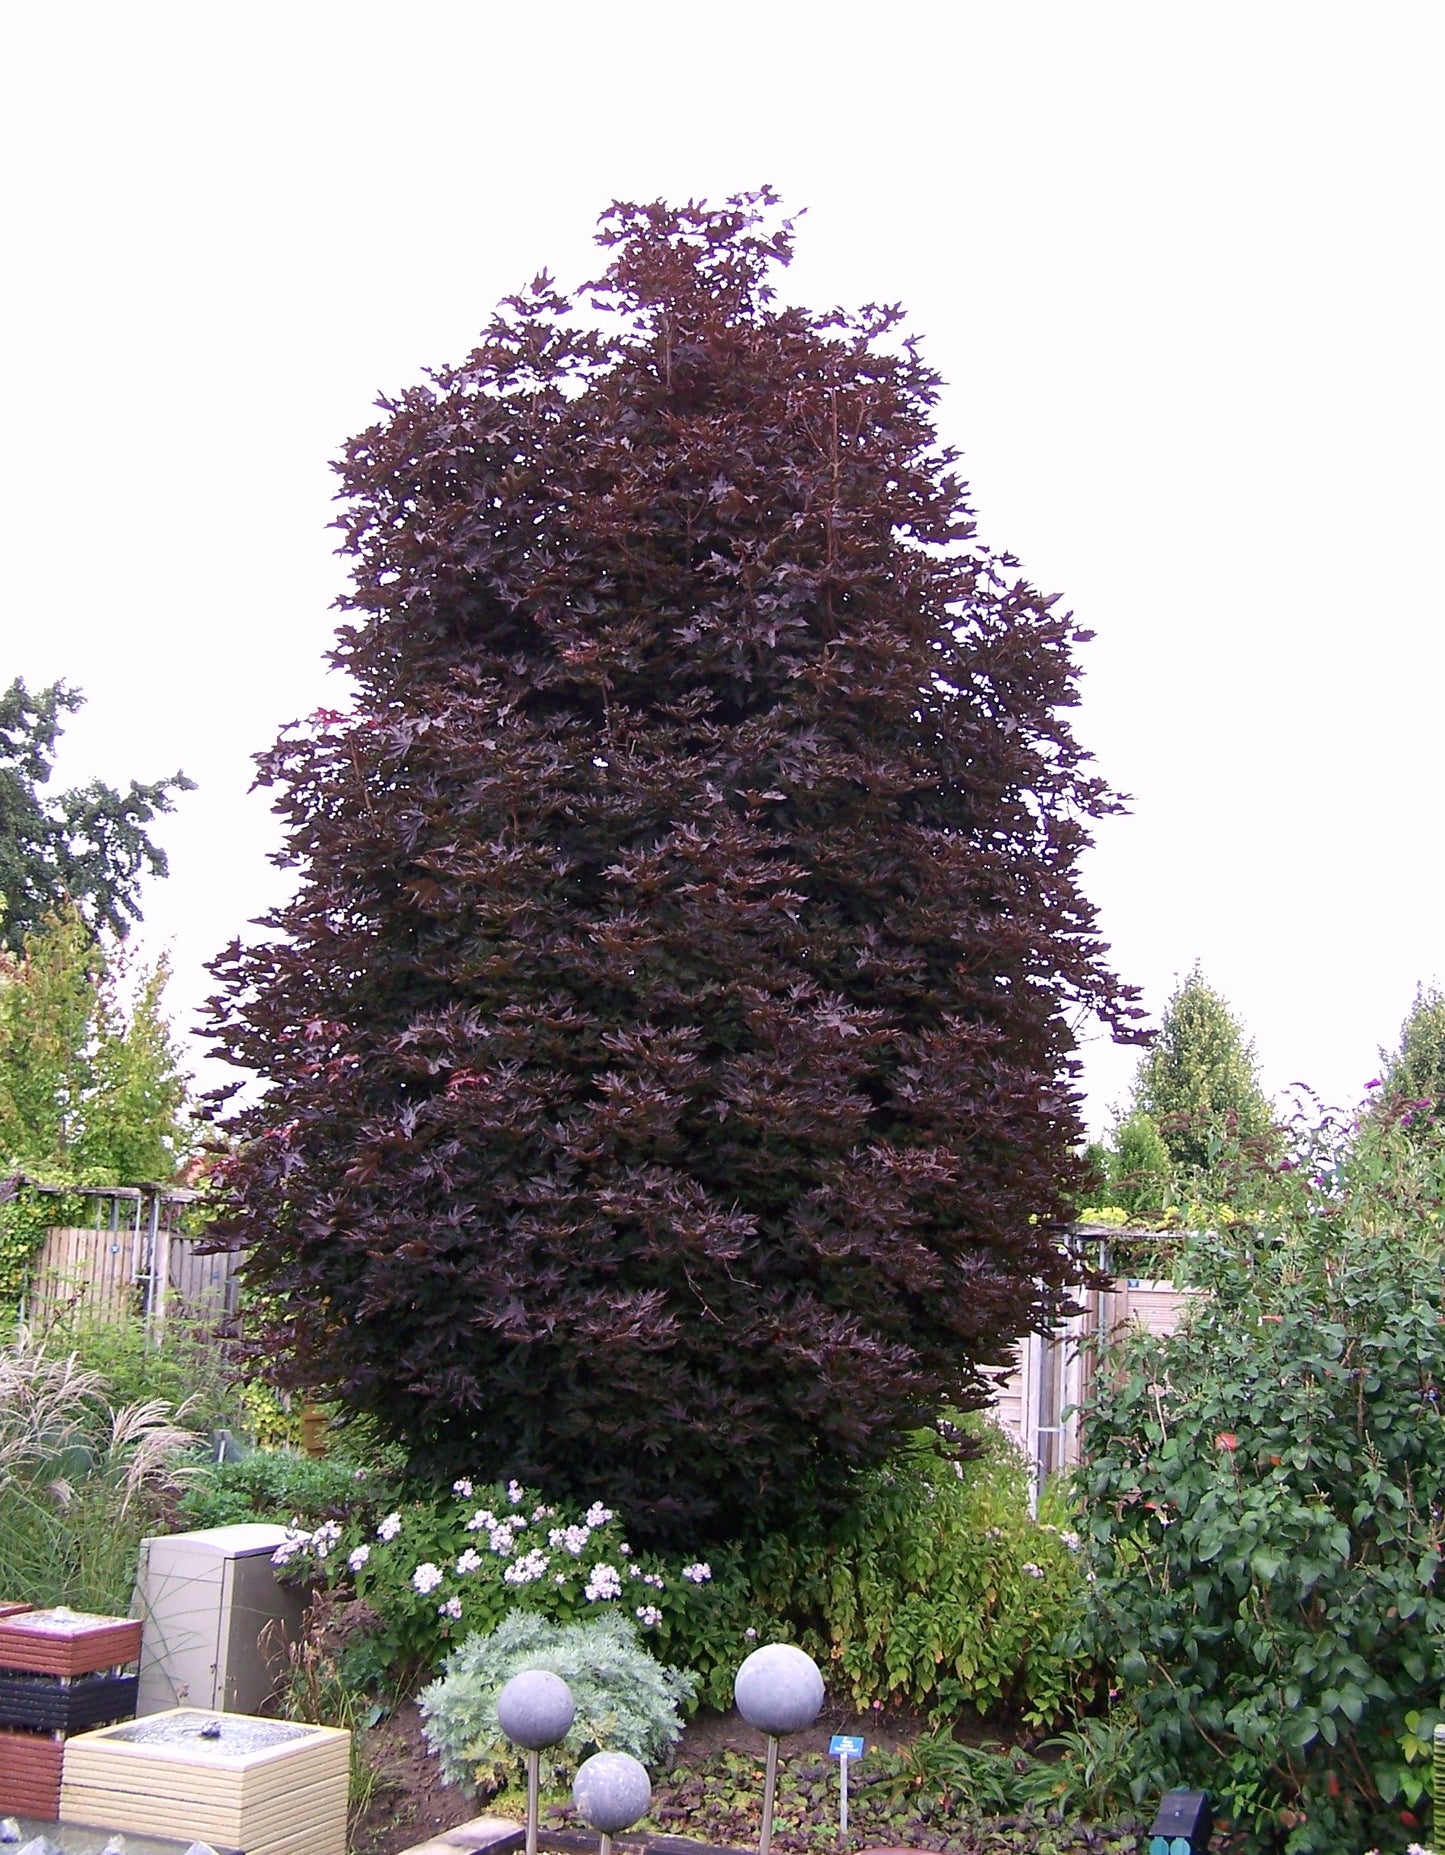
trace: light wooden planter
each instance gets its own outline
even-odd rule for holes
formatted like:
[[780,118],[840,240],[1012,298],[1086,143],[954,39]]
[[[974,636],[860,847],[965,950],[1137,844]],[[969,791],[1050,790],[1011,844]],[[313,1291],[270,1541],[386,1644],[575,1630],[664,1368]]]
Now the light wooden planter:
[[[154,1836],[199,1840],[257,1855],[346,1855],[350,1735],[344,1730],[259,1719],[250,1716],[181,1708],[76,1736],[65,1744],[59,1820]],[[220,1738],[201,1738],[202,1726],[220,1724]]]
[[0,1619],[0,1670],[74,1677],[135,1662],[139,1656],[142,1630],[141,1622],[56,1610],[25,1610]]
[[0,1729],[0,1815],[18,1815],[53,1821],[59,1816],[64,1743],[41,1733]]

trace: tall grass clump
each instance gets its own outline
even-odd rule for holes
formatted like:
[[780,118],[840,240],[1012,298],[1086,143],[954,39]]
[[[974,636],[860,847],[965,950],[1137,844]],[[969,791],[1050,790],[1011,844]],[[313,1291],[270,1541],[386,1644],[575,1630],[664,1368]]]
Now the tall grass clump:
[[175,1420],[179,1415],[166,1400],[152,1398],[117,1404],[101,1374],[83,1367],[75,1355],[50,1356],[23,1329],[11,1346],[0,1353],[0,1594],[42,1605],[66,1604],[84,1611],[123,1613],[129,1605],[139,1540],[178,1490],[179,1458],[197,1438]]

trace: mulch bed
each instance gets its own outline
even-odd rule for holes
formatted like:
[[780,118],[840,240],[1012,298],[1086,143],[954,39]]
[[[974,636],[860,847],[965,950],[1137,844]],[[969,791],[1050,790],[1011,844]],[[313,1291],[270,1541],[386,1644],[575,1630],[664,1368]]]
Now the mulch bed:
[[[928,1797],[869,1782],[866,1758],[850,1777],[850,1835],[845,1845],[837,1833],[838,1770],[827,1749],[832,1733],[860,1734],[871,1750],[904,1750],[923,1728],[921,1718],[891,1712],[866,1716],[827,1715],[810,1731],[786,1742],[773,1844],[779,1855],[833,1855],[833,1851],[898,1847],[954,1855],[1137,1855],[1141,1824],[1102,1826],[1058,1823],[1035,1815],[978,1820],[961,1818]],[[732,1713],[699,1715],[686,1728],[672,1768],[655,1783],[652,1836],[617,1838],[618,1855],[678,1855],[678,1837],[726,1848],[757,1848],[764,1750],[759,1735]],[[369,1811],[353,1829],[352,1855],[393,1855],[483,1812],[487,1805],[440,1784],[437,1763],[427,1752],[416,1707],[410,1704],[368,1734],[367,1750],[379,1783]],[[581,1855],[598,1845],[563,1804],[545,1810],[542,1841],[559,1855]]]

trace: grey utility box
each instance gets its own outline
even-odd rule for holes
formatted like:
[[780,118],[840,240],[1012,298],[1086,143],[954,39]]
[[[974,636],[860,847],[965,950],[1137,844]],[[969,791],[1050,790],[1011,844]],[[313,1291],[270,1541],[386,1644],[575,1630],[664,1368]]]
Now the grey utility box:
[[[182,1706],[257,1714],[277,1683],[281,1632],[286,1641],[298,1641],[305,1602],[304,1592],[277,1584],[271,1556],[287,1535],[278,1525],[248,1523],[142,1540],[133,1612],[143,1620],[138,1707],[141,1716]],[[259,1643],[263,1632],[275,1623],[268,1646]]]

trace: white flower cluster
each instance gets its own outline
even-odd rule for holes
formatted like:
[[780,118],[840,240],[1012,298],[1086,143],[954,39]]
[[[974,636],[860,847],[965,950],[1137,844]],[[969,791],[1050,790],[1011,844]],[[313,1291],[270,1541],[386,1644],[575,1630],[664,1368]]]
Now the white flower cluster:
[[538,1580],[547,1572],[550,1562],[549,1556],[539,1549],[533,1549],[506,1567],[504,1581],[513,1586],[521,1586]]
[[482,1565],[482,1558],[473,1548],[467,1547],[459,1557],[456,1563],[456,1570],[459,1575],[465,1576],[477,1570]]
[[586,1546],[591,1534],[591,1528],[585,1525],[570,1525],[564,1528],[554,1528],[549,1531],[548,1540],[553,1549],[562,1549],[574,1556],[580,1556]]
[[699,1585],[711,1580],[712,1575],[710,1565],[706,1562],[695,1562],[682,1567],[681,1576],[685,1579]]
[[665,1589],[665,1583],[660,1574],[645,1573],[640,1566],[633,1564],[628,1567],[629,1576],[655,1588],[660,1591]]
[[634,1614],[645,1627],[655,1626],[662,1621],[662,1613],[656,1606],[650,1605],[638,1606]]
[[468,1499],[472,1497],[474,1490],[474,1485],[470,1478],[462,1477],[452,1483],[452,1493],[462,1499]]
[[303,1529],[292,1526],[287,1528],[286,1537],[271,1555],[271,1563],[279,1567],[287,1565],[296,1554],[309,1546],[311,1535]]
[[1031,1562],[1025,1562],[1020,1568],[1024,1575],[1037,1579],[1045,1576],[1043,1569],[1039,1566]]
[[599,1528],[610,1522],[614,1517],[614,1511],[606,1507],[600,1502],[594,1502],[588,1510],[585,1516],[585,1524],[590,1528]]
[[592,1602],[620,1597],[622,1587],[620,1574],[615,1567],[604,1563],[593,1565],[591,1575],[584,1589],[584,1596]]
[[324,1522],[311,1533],[293,1522],[287,1529],[286,1536],[271,1556],[271,1563],[282,1568],[299,1554],[313,1557],[318,1561],[324,1561],[340,1538],[341,1530],[340,1524],[332,1519]]
[[370,1545],[363,1543],[352,1550],[348,1557],[348,1567],[354,1573],[359,1572],[365,1565],[370,1557],[371,1549]]
[[419,1594],[426,1595],[433,1591],[442,1583],[444,1575],[439,1567],[428,1561],[418,1565],[413,1572],[411,1582]]
[[462,1615],[462,1604],[459,1596],[454,1596],[438,1607],[438,1614],[458,1621]]
[[481,1508],[476,1511],[466,1523],[466,1531],[493,1530],[497,1524],[496,1516],[489,1509]]
[[384,1542],[389,1542],[394,1539],[401,1530],[402,1520],[400,1512],[393,1512],[385,1517],[377,1527],[377,1537]]
[[515,1479],[509,1481],[507,1487],[507,1498],[512,1505],[518,1505],[523,1500],[525,1491]]
[[492,1551],[503,1558],[510,1558],[515,1548],[515,1532],[527,1524],[524,1519],[520,1518],[499,1523],[489,1531],[489,1541]]

